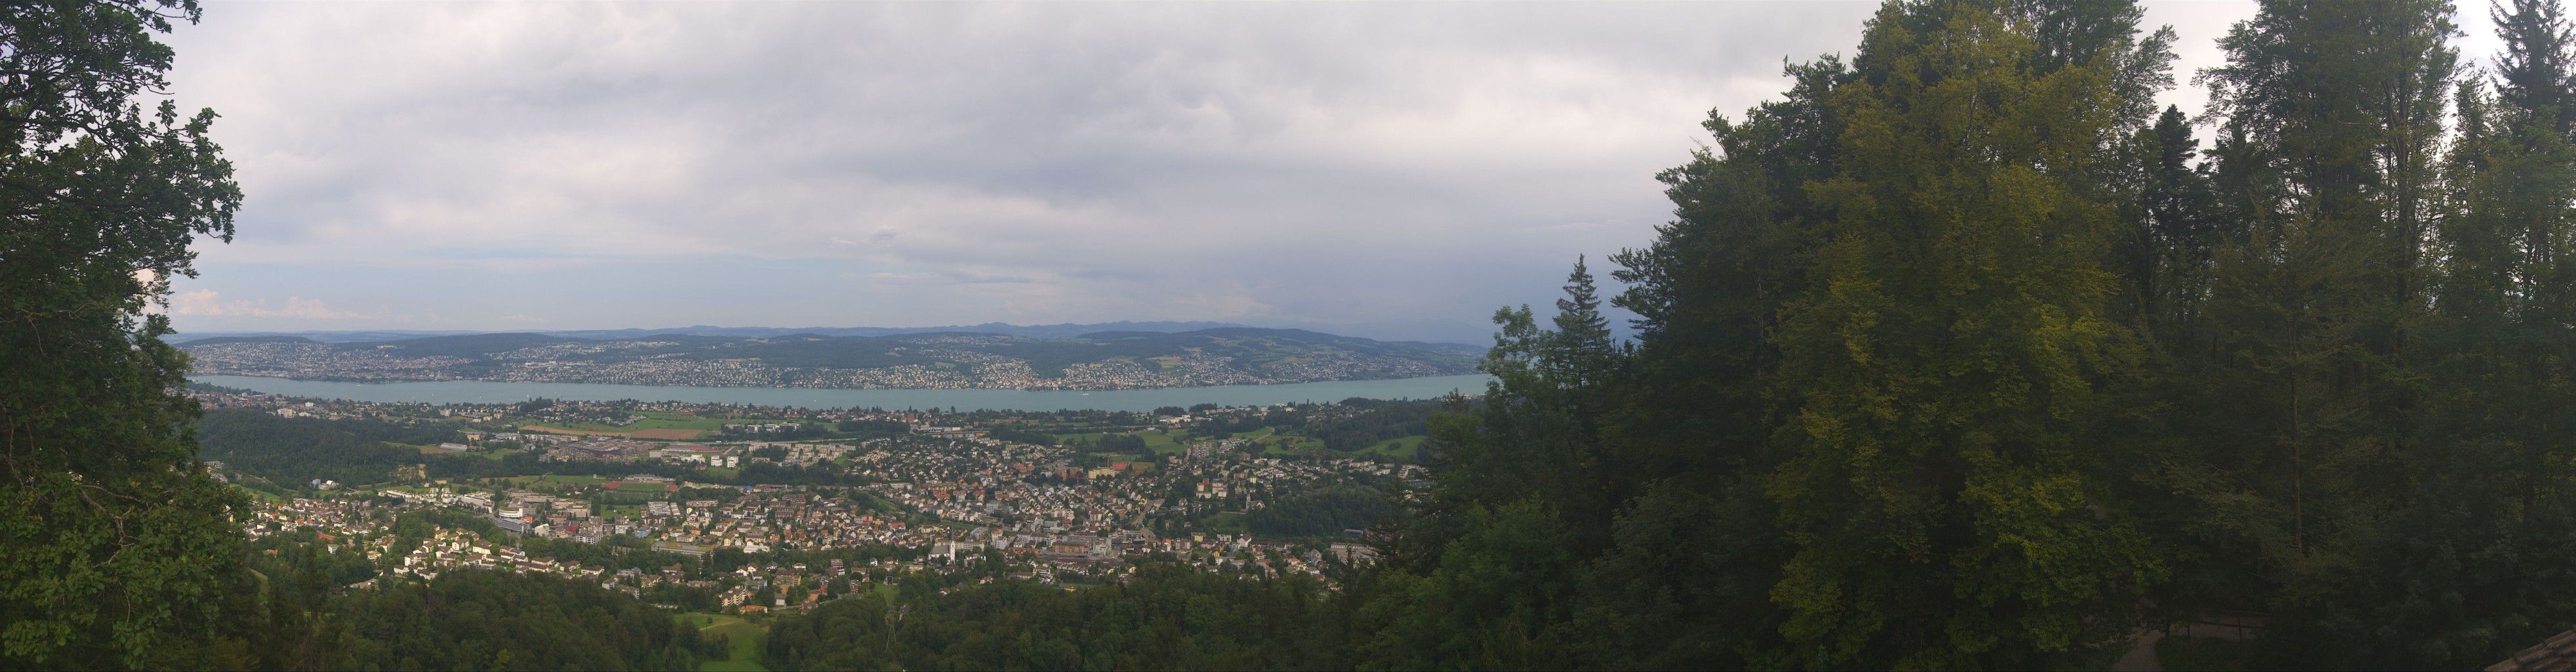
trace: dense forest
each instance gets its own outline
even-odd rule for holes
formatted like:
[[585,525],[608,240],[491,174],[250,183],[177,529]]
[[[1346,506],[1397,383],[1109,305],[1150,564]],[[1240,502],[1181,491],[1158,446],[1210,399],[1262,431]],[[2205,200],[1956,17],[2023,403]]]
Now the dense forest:
[[382,483],[396,467],[425,463],[419,449],[386,443],[434,445],[460,438],[451,425],[407,426],[375,420],[329,420],[309,418],[284,418],[251,409],[219,409],[205,413],[196,424],[202,459],[226,462],[229,468],[258,475],[289,487],[302,487],[314,478],[353,484]]
[[2254,664],[2273,667],[2481,667],[2576,624],[2563,565],[2576,551],[2568,366],[2575,353],[2576,266],[2567,266],[2576,159],[2569,149],[2570,31],[2555,2],[2516,0],[2492,8],[2505,49],[2486,69],[2461,60],[2449,3],[2268,1],[2220,42],[2228,63],[2196,75],[2215,101],[2199,119],[2146,103],[2171,83],[2171,31],[2148,28],[2128,2],[1891,2],[1867,25],[1856,53],[1791,65],[1792,89],[1741,117],[1711,116],[1714,146],[1663,176],[1677,213],[1650,246],[1617,254],[1618,305],[1639,314],[1633,348],[1612,343],[1581,263],[1552,319],[1507,309],[1488,369],[1500,378],[1480,415],[1435,418],[1448,466],[1371,592],[1404,606],[1364,628],[1405,666],[2100,667],[2131,633],[2227,611],[2262,621]]
[[1352,398],[1339,402],[1343,407],[1361,409],[1357,414],[1308,422],[1302,426],[1305,433],[1323,440],[1326,448],[1338,451],[1354,451],[1385,440],[1429,433],[1427,421],[1431,414],[1443,408],[1443,401],[1377,400]]
[[[1553,312],[1499,310],[1486,395],[1422,417],[1435,476],[1369,529],[1381,560],[1334,589],[1148,565],[1127,580],[1074,591],[1008,581],[886,600],[843,599],[775,621],[763,662],[777,668],[2104,668],[2141,634],[2226,613],[2255,633],[2240,663],[2263,668],[2479,668],[2576,625],[2576,450],[2563,429],[2576,423],[2576,174],[2576,40],[2555,0],[2504,0],[2491,7],[2501,54],[2462,55],[2451,4],[2433,0],[2268,0],[2220,41],[2226,64],[2193,74],[2172,72],[2174,38],[2129,1],[1924,0],[1885,3],[1849,54],[1788,64],[1789,90],[1742,115],[1711,114],[1709,146],[1659,177],[1676,210],[1654,239],[1610,258],[1621,290],[1605,295],[1579,259]],[[699,646],[663,616],[580,585],[469,575],[316,601],[323,581],[264,581],[228,519],[242,497],[197,475],[181,355],[140,299],[168,289],[134,272],[187,273],[189,235],[226,236],[239,195],[200,117],[150,116],[122,102],[160,83],[170,55],[149,33],[196,14],[192,5],[112,4],[0,14],[11,44],[0,65],[77,96],[39,99],[0,117],[0,167],[44,187],[9,191],[13,225],[0,232],[0,479],[11,483],[0,529],[0,667],[682,667]],[[2180,73],[2213,92],[2200,114],[2150,104]],[[1634,341],[1613,339],[1604,303],[1636,313]],[[87,198],[102,174],[160,189]],[[297,571],[338,581],[344,568],[310,556]],[[109,152],[60,151],[71,129]]]
[[1124,583],[1073,591],[1026,582],[1001,582],[915,596],[909,600],[846,599],[829,602],[807,615],[780,620],[769,633],[763,662],[778,669],[1315,669],[1349,666],[1334,643],[1342,635],[1322,585],[1306,580],[1258,581],[1207,573],[1177,565],[1145,566]]
[[1346,530],[1364,530],[1392,513],[1395,506],[1386,493],[1355,487],[1343,486],[1280,500],[1251,511],[1244,520],[1248,530],[1263,537],[1310,537],[1342,535]]
[[541,670],[689,669],[693,657],[707,652],[697,645],[697,629],[674,621],[668,613],[638,601],[569,579],[511,573],[465,571],[433,582],[404,584],[378,592],[358,592],[335,602],[327,622],[347,632],[339,643],[344,662],[328,666],[346,669],[370,663],[393,669],[508,669]]

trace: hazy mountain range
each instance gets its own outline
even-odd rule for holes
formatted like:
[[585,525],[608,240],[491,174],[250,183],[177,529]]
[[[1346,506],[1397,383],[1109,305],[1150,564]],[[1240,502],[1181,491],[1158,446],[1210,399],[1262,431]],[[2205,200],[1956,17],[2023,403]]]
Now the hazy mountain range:
[[[729,327],[702,325],[661,329],[628,328],[624,329],[560,330],[523,332],[578,339],[599,340],[629,339],[668,334],[701,336],[764,337],[804,334],[828,336],[874,336],[950,332],[994,334],[1043,338],[1072,338],[1096,332],[1130,331],[1171,333],[1219,328],[1239,328],[1247,325],[1200,321],[1122,321],[1086,324],[1018,325],[996,322],[973,325],[918,327]],[[461,330],[363,330],[353,331],[244,332],[220,331],[181,333],[169,340],[181,344],[217,338],[292,336],[323,343],[390,341],[438,336],[454,336],[500,333],[504,332]]]
[[[876,329],[804,330],[772,334],[783,329],[705,327],[628,335],[636,330],[419,335],[390,332],[338,332],[331,341],[309,334],[203,335],[180,344],[194,355],[197,373],[376,382],[444,380],[774,387],[885,388],[1112,389],[1383,379],[1472,373],[1484,348],[1459,344],[1379,341],[1303,330],[1221,327],[1159,332],[1150,327],[1196,326],[1187,322],[1011,327],[1021,333]],[[1127,326],[1131,328],[1054,336],[1076,327]]]

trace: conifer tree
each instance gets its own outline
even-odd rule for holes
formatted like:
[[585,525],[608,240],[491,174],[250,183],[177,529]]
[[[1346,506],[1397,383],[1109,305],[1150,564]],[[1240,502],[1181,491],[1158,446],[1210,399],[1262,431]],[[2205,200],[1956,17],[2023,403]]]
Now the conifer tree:
[[2556,92],[2524,90],[2519,82],[2544,83],[2560,76],[2532,74],[2564,59],[2564,25],[2552,26],[2556,5],[2525,2],[2509,16],[2498,10],[2506,51],[2498,60],[2497,95],[2489,95],[2485,81],[2470,79],[2457,86],[2458,129],[2445,165],[2445,213],[2435,226],[2432,308],[2415,332],[2411,364],[2422,373],[2421,434],[2397,467],[2408,486],[2396,512],[2378,521],[2365,563],[2383,570],[2358,574],[2318,623],[2303,628],[2317,650],[2338,652],[2354,663],[2399,661],[2415,666],[2480,666],[2576,622],[2576,605],[2555,597],[2576,590],[2558,569],[2576,559],[2576,498],[2563,493],[2570,453],[2564,437],[2571,389],[2568,379],[2570,273],[2561,262],[2576,200],[2576,153],[2569,152],[2550,116]]
[[2237,25],[2221,43],[2229,64],[2202,74],[2229,140],[2219,146],[2218,182],[2244,232],[2218,250],[2209,306],[2209,348],[2194,371],[2209,391],[2179,411],[2196,427],[2168,486],[2203,506],[2181,535],[2243,574],[2211,584],[2210,596],[2272,595],[2268,604],[2225,605],[2287,611],[2328,609],[2313,597],[2362,558],[2376,519],[2397,505],[2401,488],[2389,479],[2413,447],[2420,393],[2408,359],[2408,335],[2421,318],[2428,276],[2423,249],[2440,199],[2436,149],[2455,67],[2448,5],[2440,2],[2347,3],[2284,1],[2263,2],[2256,18]]

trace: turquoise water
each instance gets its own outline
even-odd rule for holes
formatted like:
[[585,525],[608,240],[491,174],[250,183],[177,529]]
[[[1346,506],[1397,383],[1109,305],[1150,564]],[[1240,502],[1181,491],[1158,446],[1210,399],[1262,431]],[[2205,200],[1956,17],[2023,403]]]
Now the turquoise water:
[[1212,403],[1235,406],[1337,401],[1351,397],[1428,399],[1451,393],[1482,394],[1490,377],[1481,374],[1403,379],[1080,392],[965,389],[877,389],[869,390],[619,385],[606,384],[457,381],[380,383],[331,382],[220,375],[191,376],[196,382],[291,396],[377,402],[457,403],[506,403],[538,397],[572,400],[611,400],[670,401],[817,408],[879,407],[890,409],[952,407],[959,409],[1148,411],[1160,407]]

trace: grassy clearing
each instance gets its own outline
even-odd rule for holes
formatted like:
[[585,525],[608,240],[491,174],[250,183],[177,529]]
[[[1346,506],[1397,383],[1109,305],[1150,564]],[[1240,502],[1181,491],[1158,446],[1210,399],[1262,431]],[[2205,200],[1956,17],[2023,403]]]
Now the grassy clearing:
[[434,445],[410,444],[388,441],[383,441],[384,445],[415,450],[424,455],[441,455],[459,453],[463,451],[444,449]]
[[1262,447],[1260,453],[1267,455],[1292,455],[1305,454],[1326,449],[1323,440],[1300,436],[1280,436],[1255,444]]
[[1412,435],[1379,442],[1352,452],[1356,454],[1373,454],[1410,460],[1416,457],[1422,444],[1428,438],[1423,435]]
[[287,498],[277,495],[245,487],[234,485],[233,487],[237,490],[248,494],[254,498],[266,502],[276,504],[281,504],[287,502]]
[[1201,520],[1200,528],[1211,533],[1234,534],[1243,533],[1248,531],[1246,515],[1238,512],[1220,512]]
[[766,628],[734,616],[702,613],[682,613],[674,616],[680,621],[699,628],[702,637],[724,637],[728,639],[729,656],[727,660],[702,662],[698,669],[710,671],[766,671],[759,661]]
[[1325,448],[1321,439],[1297,435],[1285,435],[1277,433],[1276,428],[1265,427],[1255,431],[1236,434],[1235,438],[1246,439],[1258,447],[1256,452],[1265,455],[1295,455]]

